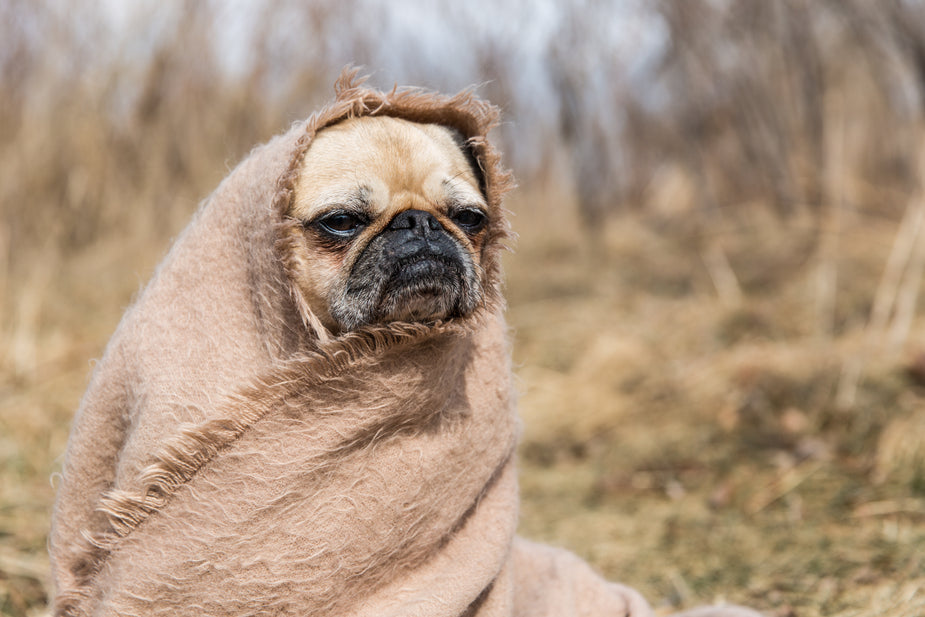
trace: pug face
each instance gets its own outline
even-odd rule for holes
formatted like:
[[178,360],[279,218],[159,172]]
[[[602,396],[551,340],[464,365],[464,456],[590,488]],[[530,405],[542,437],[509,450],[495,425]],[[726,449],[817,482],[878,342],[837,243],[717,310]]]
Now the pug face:
[[289,214],[301,224],[290,231],[296,249],[294,258],[296,282],[307,304],[325,327],[333,333],[348,331],[363,325],[399,321],[426,322],[471,314],[483,299],[481,253],[490,218],[477,165],[459,135],[440,125],[416,123],[389,117],[361,117],[342,121],[318,132],[304,156]]

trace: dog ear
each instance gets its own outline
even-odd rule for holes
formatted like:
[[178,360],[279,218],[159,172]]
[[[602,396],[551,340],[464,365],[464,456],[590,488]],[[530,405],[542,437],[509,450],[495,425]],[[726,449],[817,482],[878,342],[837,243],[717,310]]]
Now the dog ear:
[[472,142],[464,137],[461,132],[451,127],[447,127],[451,134],[455,143],[465,156],[476,179],[480,193],[487,201],[487,183],[485,173]]

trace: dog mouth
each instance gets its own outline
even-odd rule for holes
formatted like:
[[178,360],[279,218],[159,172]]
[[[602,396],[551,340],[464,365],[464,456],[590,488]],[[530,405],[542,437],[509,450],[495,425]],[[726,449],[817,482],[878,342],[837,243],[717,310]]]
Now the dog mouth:
[[343,292],[331,305],[331,313],[344,329],[349,330],[366,324],[402,321],[417,322],[431,322],[443,319],[466,316],[474,310],[481,298],[481,287],[476,268],[461,249],[445,247],[420,247],[399,258],[389,247],[374,246],[357,263]]
[[459,315],[459,301],[464,292],[463,287],[464,273],[462,265],[459,261],[440,254],[428,252],[400,260],[395,263],[391,273],[384,278],[376,311],[375,321],[424,321]]
[[458,280],[463,275],[461,265],[457,260],[438,253],[428,252],[409,257],[398,261],[395,265],[393,273],[387,279],[385,287],[420,286],[422,290],[431,284],[437,292],[444,289],[446,285]]

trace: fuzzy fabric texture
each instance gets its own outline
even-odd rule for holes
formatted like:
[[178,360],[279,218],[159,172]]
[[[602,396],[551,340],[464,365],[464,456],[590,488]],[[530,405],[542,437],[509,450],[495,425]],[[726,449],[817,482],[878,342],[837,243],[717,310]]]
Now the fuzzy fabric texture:
[[[49,542],[56,588],[56,615],[210,615],[491,616],[652,615],[636,591],[604,581],[570,553],[515,539],[518,500],[514,454],[518,432],[500,280],[499,254],[508,230],[500,199],[512,182],[485,136],[498,119],[496,109],[467,92],[451,97],[415,90],[374,91],[348,71],[338,82],[335,102],[250,154],[206,200],[119,325],[95,371],[72,426]],[[401,323],[365,328],[335,338],[324,330],[291,282],[292,247],[285,240],[292,225],[286,214],[301,160],[317,130],[356,115],[386,115],[452,127],[469,140],[484,174],[492,222],[482,261],[486,299],[471,317],[429,325]],[[748,615],[738,609],[717,609],[712,615]]]

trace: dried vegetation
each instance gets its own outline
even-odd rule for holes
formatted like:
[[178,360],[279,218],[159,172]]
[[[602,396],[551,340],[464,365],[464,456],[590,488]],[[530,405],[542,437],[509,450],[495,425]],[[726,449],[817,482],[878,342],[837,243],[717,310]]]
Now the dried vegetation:
[[617,11],[611,2],[571,2],[541,54],[547,89],[530,89],[518,71],[527,54],[503,29],[478,28],[478,12],[450,12],[474,73],[446,79],[447,62],[427,63],[410,40],[391,48],[351,19],[364,11],[387,26],[386,9],[373,2],[272,3],[250,17],[245,59],[228,65],[228,20],[220,4],[189,2],[172,12],[139,9],[118,41],[92,20],[78,21],[65,3],[10,0],[0,10],[0,324],[0,615],[42,615],[48,583],[45,544],[55,473],[86,376],[123,310],[200,200],[250,148],[319,105],[344,61],[391,67],[394,79],[447,89],[491,79],[485,93],[506,107],[508,121],[499,132],[523,187],[510,200],[520,240],[506,262],[508,299],[525,425],[521,467],[523,534],[571,547],[609,576],[639,587],[662,612],[718,599],[748,603],[777,616],[901,617],[925,614],[925,320],[918,297],[925,257],[925,202],[922,197],[925,6],[913,1],[697,0],[635,4],[627,27],[645,31],[635,55],[619,55],[611,45]]

